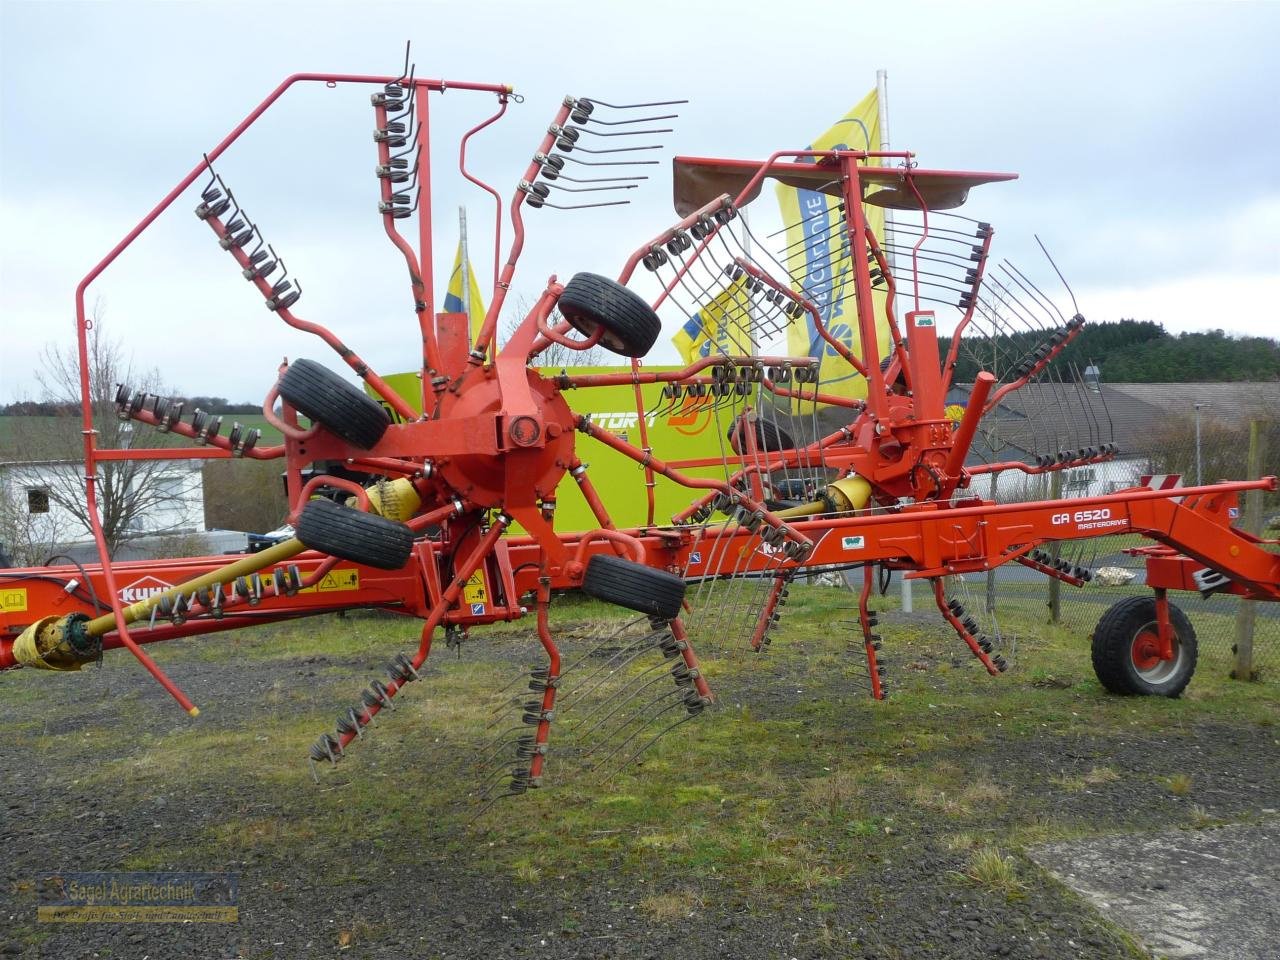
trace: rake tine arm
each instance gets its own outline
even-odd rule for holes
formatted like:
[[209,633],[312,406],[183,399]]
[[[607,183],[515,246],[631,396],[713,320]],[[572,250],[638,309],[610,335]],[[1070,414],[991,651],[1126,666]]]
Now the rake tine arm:
[[537,600],[537,631],[539,640],[548,658],[547,680],[543,693],[540,716],[536,729],[534,755],[530,763],[528,774],[528,784],[532,787],[540,786],[551,723],[555,717],[554,710],[558,684],[561,673],[561,655],[551,635],[549,625],[549,610],[551,595],[551,579],[544,566],[539,582]]
[[994,230],[986,230],[981,252],[962,318],[953,333],[951,343],[942,368],[944,392],[950,389],[959,352],[962,335],[972,320],[979,298],[979,293],[984,277],[990,249],[994,235]]
[[[297,329],[316,335],[332,349],[385,401],[405,419],[410,421],[418,419],[418,414],[357,354],[335,335],[322,325],[298,318],[286,306],[275,310],[287,324]],[[249,256],[241,248],[233,246],[228,250],[242,269],[250,266]],[[267,278],[257,277],[251,281],[268,300],[272,297],[272,284]],[[220,240],[226,237],[227,233],[225,226],[218,217],[212,216],[206,220]]]
[[941,578],[937,577],[930,578],[936,604],[942,615],[992,676],[998,674],[1003,671],[979,645],[977,640],[955,613],[949,606]]
[[847,362],[863,377],[867,376],[866,368],[860,359],[841,341],[831,334],[816,305],[810,299],[801,297],[780,283],[771,275],[761,270],[753,264],[743,258],[739,257],[735,262],[754,278],[766,284],[781,293],[794,303],[800,304],[809,315],[820,336]]
[[881,646],[881,637],[871,629],[878,624],[876,616],[868,606],[875,575],[875,565],[868,563],[863,565],[863,583],[859,596],[859,625],[862,632],[872,699],[885,700],[887,696],[883,686],[883,668],[878,662],[878,652]]
[[[399,232],[396,226],[392,199],[393,187],[391,178],[379,178],[380,202],[379,206],[387,236],[404,257],[409,274],[415,311],[423,338],[423,370],[433,376],[441,367],[439,352],[434,327],[434,319],[429,312],[432,295],[427,282],[423,277],[423,264],[409,243]],[[391,142],[383,138],[377,142],[378,164],[384,166],[390,165]],[[386,107],[380,103],[375,106],[375,123],[378,130],[386,129],[388,120]],[[415,171],[421,162],[422,130],[418,129],[410,149],[416,152]],[[423,377],[425,401],[428,377]]]

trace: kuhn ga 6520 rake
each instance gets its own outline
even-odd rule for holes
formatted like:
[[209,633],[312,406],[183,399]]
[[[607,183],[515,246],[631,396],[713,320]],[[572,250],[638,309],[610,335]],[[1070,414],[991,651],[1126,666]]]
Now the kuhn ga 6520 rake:
[[[1007,665],[960,599],[946,595],[943,578],[1015,561],[1078,586],[1089,572],[1042,547],[1131,531],[1159,542],[1146,553],[1153,597],[1124,601],[1104,617],[1094,638],[1094,666],[1112,691],[1178,694],[1195,666],[1195,634],[1165,596],[1168,589],[1222,590],[1269,601],[1280,598],[1280,559],[1231,524],[1240,490],[1276,487],[1274,478],[1171,490],[1134,488],[1095,498],[1003,504],[965,494],[976,474],[1012,471],[1033,475],[1113,457],[1104,422],[1051,364],[1085,321],[1064,313],[1016,267],[990,264],[991,227],[953,214],[973,186],[1013,176],[920,169],[909,152],[781,151],[763,161],[675,159],[676,223],[634,252],[616,280],[581,272],[562,285],[554,278],[500,349],[495,331],[523,244],[525,208],[600,206],[582,197],[635,186],[636,177],[593,177],[648,155],[633,136],[662,132],[667,104],[618,105],[570,96],[559,106],[509,202],[510,250],[500,270],[501,196],[466,168],[471,137],[502,117],[515,94],[508,86],[419,79],[407,68],[399,78],[311,74],[289,77],[168,194],[80,284],[75,299],[82,372],[86,499],[95,518],[95,465],[109,459],[242,457],[283,460],[295,538],[223,565],[217,558],[113,564],[95,520],[100,559],[83,584],[71,567],[5,572],[7,585],[26,591],[26,610],[0,612],[0,666],[73,670],[122,645],[193,715],[197,708],[142,649],[142,644],[358,606],[383,608],[425,620],[418,649],[398,655],[312,749],[312,759],[334,761],[420,672],[436,634],[525,616],[531,606],[544,659],[520,680],[528,691],[500,704],[483,758],[502,761],[501,793],[538,787],[565,679],[580,679],[567,701],[584,700],[621,676],[626,686],[582,709],[576,728],[602,732],[601,758],[640,751],[656,734],[705,710],[713,698],[694,651],[694,637],[764,647],[795,572],[818,566],[863,571],[858,620],[872,695],[884,696],[875,617],[867,604],[878,569],[929,580],[940,613],[990,673]],[[328,344],[382,403],[320,363],[301,359],[282,366],[262,409],[284,443],[265,447],[255,430],[120,386],[117,414],[192,440],[195,445],[109,451],[97,447],[86,360],[85,288],[191,186],[201,191],[196,213],[274,315]],[[212,164],[293,84],[373,85],[378,206],[388,237],[404,257],[422,347],[420,396],[401,397],[331,330],[298,316],[302,287]],[[459,173],[495,198],[497,234],[491,307],[473,342],[464,316],[433,310],[428,101],[447,89],[492,94],[498,109],[461,137]],[[1033,461],[964,466],[984,417],[1012,392],[1033,381],[1050,393],[1035,415],[1085,416],[1092,425],[1085,448],[1044,447]],[[547,616],[553,593],[569,587],[637,611],[641,618],[608,639],[604,653],[564,665]],[[839,200],[808,219],[803,247],[774,248],[737,217],[769,178]],[[647,498],[648,525],[619,531],[574,447],[580,432],[635,461],[644,486],[610,495]],[[648,417],[675,410],[713,417],[726,444],[714,462],[666,462],[649,446]],[[817,359],[756,356],[753,341],[805,323],[813,339],[865,381],[865,400],[829,391]],[[676,372],[647,372],[638,363],[659,337],[664,304],[693,330],[717,317],[704,358]],[[634,384],[638,445],[572,412],[566,391]],[[612,374],[543,376],[533,364],[551,343],[578,350],[598,344],[631,360],[631,369]],[[557,532],[556,495],[566,481],[579,487],[599,525],[586,533]],[[957,358],[980,342],[983,365],[960,416],[944,406]],[[689,507],[670,519],[654,517],[657,475],[691,489]],[[125,605],[118,585],[146,573],[177,584]],[[639,267],[655,272],[663,288],[652,305],[625,286]],[[343,563],[359,587],[342,595],[309,590]],[[880,237],[866,220],[864,204],[896,210],[897,222]],[[820,245],[828,264],[847,254],[847,274],[815,273],[809,251]],[[841,301],[854,335],[848,342],[829,329],[830,304]],[[657,408],[645,409],[642,386],[663,383]],[[940,346],[937,308],[955,328]],[[399,229],[417,220],[416,247]],[[715,480],[685,471],[718,465]],[[647,653],[653,666],[628,668]]]

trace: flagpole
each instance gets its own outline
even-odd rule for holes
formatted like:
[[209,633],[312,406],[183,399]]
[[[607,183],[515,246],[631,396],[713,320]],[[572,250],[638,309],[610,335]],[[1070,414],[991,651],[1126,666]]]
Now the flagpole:
[[467,318],[468,329],[470,332],[471,312],[470,294],[469,259],[467,232],[467,222],[465,206],[459,206],[459,231],[461,251],[461,275],[463,311]]
[[[883,152],[890,151],[890,134],[887,99],[887,69],[878,69],[876,73],[876,82],[880,136],[879,150]],[[893,217],[891,209],[886,207],[884,213],[885,252],[891,274],[896,275],[896,261],[893,246]],[[908,613],[913,611],[912,582],[904,577],[899,579],[901,584],[901,611]]]
[[[890,137],[887,98],[887,69],[878,69],[876,73],[876,82],[880,136],[879,151],[886,152],[890,150]],[[886,206],[884,216],[885,227],[886,255],[891,273],[896,274],[895,256],[891,245],[893,241],[893,212]]]

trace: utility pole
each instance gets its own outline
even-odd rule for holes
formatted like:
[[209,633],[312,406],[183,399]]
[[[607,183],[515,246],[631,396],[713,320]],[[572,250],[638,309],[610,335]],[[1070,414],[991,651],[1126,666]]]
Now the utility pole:
[[[1061,581],[1056,577],[1048,577],[1050,623],[1059,623],[1061,618]],[[1049,499],[1058,501],[1062,495],[1062,471],[1056,470],[1051,473]],[[1054,563],[1060,558],[1061,546],[1060,541],[1054,541],[1050,549],[1050,555]]]
[[1202,408],[1212,405],[1208,402],[1195,402],[1194,406],[1195,414],[1195,447],[1196,481],[1197,486],[1203,485],[1202,451],[1201,442],[1201,413]]
[[[1234,635],[1235,659],[1231,675],[1235,680],[1255,680],[1253,664],[1253,647],[1257,600],[1241,598],[1237,612]],[[1254,419],[1250,421],[1247,479],[1260,479],[1263,470],[1265,440],[1261,421]],[[1246,491],[1243,530],[1256,536],[1261,533],[1262,519],[1262,490]]]

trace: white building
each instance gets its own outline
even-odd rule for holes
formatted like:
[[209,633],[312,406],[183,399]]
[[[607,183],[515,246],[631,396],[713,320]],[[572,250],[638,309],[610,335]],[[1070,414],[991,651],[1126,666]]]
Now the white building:
[[[25,542],[65,546],[92,540],[92,530],[65,505],[68,492],[80,484],[79,498],[83,498],[83,463],[71,461],[44,461],[22,462],[0,462],[0,539],[21,537]],[[147,505],[133,520],[128,529],[131,534],[140,537],[160,534],[201,533],[205,532],[203,476],[199,461],[159,461],[147,470],[145,482]]]

